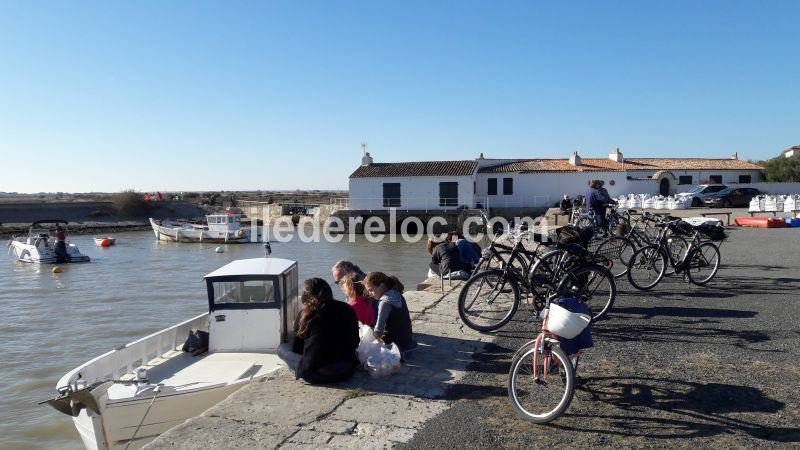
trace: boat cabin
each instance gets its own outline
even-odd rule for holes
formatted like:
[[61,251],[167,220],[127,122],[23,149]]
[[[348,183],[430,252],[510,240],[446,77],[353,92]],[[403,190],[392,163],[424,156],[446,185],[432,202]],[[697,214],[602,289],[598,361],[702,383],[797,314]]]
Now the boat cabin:
[[204,278],[207,285],[209,308],[209,352],[275,352],[281,343],[288,342],[294,331],[295,318],[301,308],[298,293],[298,266],[295,261],[278,258],[255,258],[234,261],[209,274]]
[[241,227],[241,214],[212,214],[206,216],[209,231],[217,231],[222,233],[238,231]]

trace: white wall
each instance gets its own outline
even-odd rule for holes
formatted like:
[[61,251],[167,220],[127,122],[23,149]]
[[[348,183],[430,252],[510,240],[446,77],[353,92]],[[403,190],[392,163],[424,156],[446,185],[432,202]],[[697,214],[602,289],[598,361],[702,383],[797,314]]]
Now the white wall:
[[[588,188],[588,182],[593,179],[605,180],[605,186],[611,196],[620,195],[626,190],[627,181],[625,172],[572,172],[554,173],[500,173],[496,174],[482,173],[477,174],[477,198],[488,198],[489,207],[549,207],[560,201],[565,194],[573,198],[578,195],[584,195]],[[512,195],[503,195],[503,178],[514,178]],[[488,178],[497,178],[498,195],[488,195]]]
[[[402,210],[446,210],[455,209],[461,205],[466,205],[470,208],[474,207],[473,182],[472,176],[430,177],[416,177],[356,178],[350,178],[349,183],[349,208],[353,210],[386,210],[390,208],[383,206],[383,183],[401,183],[401,204],[397,209]],[[446,207],[439,206],[439,182],[458,182],[458,206]]]
[[[722,184],[739,183],[739,175],[750,175],[752,182],[760,182],[762,179],[760,170],[669,170],[676,178],[676,183],[680,176],[692,176],[692,185],[702,184],[700,182],[709,180],[712,175],[722,175]],[[650,176],[656,171],[628,171],[628,175],[637,178],[642,178]]]

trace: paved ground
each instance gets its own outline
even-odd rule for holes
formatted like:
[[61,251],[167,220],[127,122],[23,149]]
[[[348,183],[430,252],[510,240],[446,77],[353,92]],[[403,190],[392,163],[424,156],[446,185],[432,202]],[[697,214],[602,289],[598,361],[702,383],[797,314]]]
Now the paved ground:
[[364,373],[337,387],[314,387],[283,373],[271,380],[246,387],[200,417],[175,428],[152,443],[151,448],[245,448],[340,447],[373,448],[400,446],[409,448],[562,447],[685,447],[742,448],[800,446],[800,261],[800,234],[795,230],[737,229],[722,247],[723,267],[714,283],[706,287],[691,286],[670,278],[650,294],[633,293],[624,281],[619,285],[621,291],[609,318],[594,328],[595,347],[581,359],[578,392],[566,414],[550,425],[532,425],[515,417],[505,393],[510,354],[535,334],[535,325],[524,311],[518,312],[516,320],[494,335],[481,335],[461,326],[456,317],[455,294],[443,295],[435,283],[426,291],[407,296],[415,312],[414,328],[422,347],[413,363],[388,380],[372,380]]

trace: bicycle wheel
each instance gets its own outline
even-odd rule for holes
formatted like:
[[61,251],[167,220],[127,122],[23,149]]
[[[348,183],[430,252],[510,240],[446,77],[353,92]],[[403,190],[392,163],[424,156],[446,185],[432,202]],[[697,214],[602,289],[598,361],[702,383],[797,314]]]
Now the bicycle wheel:
[[632,286],[639,290],[645,291],[650,289],[657,285],[664,276],[667,266],[667,257],[656,244],[639,248],[632,256],[628,265],[629,269],[627,276]]
[[458,310],[462,321],[469,327],[478,331],[492,331],[501,327],[511,320],[518,307],[520,298],[520,289],[516,280],[505,275],[503,270],[489,270],[476,275],[465,283],[459,295],[458,304]]
[[720,263],[721,258],[719,250],[717,246],[710,242],[706,242],[693,249],[687,257],[689,262],[687,273],[690,282],[697,285],[703,285],[709,282],[717,273]]
[[[571,362],[563,351],[559,347],[548,342],[544,344],[545,349],[543,353],[532,341],[519,349],[514,356],[509,373],[508,384],[508,395],[514,409],[521,418],[534,423],[541,424],[553,421],[565,412],[573,397],[575,385],[575,373]],[[538,379],[533,378],[534,356],[538,351],[537,366]],[[554,367],[551,373],[544,375],[544,365],[545,360],[549,361],[549,366]]]
[[595,256],[601,256],[607,258],[612,264],[609,269],[615,278],[619,278],[626,275],[628,271],[628,264],[632,255],[635,251],[634,245],[626,238],[614,236],[607,239],[602,242],[594,252]]
[[686,239],[678,235],[673,235],[668,237],[667,244],[668,250],[674,261],[679,261],[683,260],[686,253],[689,248],[689,244]]
[[563,276],[558,285],[557,292],[560,296],[576,298],[592,308],[593,322],[603,318],[613,306],[616,295],[616,286],[613,275],[606,268],[593,264],[578,267],[569,271]]
[[559,263],[565,252],[564,250],[552,250],[538,258],[531,269],[530,284],[534,292],[540,297],[545,298],[550,294],[551,286],[555,286],[560,277]]
[[[504,269],[505,266],[510,264],[512,268],[522,277],[527,271],[528,265],[524,257],[519,253],[515,254],[512,261],[510,251],[499,251],[497,256],[490,261],[490,268]],[[502,261],[498,260],[499,257]]]

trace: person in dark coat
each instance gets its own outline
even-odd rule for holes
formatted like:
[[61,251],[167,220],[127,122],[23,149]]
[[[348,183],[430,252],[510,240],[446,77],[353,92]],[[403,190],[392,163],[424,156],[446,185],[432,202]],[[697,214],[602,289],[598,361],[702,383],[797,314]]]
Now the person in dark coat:
[[292,345],[292,351],[302,354],[296,375],[310,383],[329,383],[342,381],[351,377],[358,362],[356,351],[360,340],[358,322],[354,309],[346,303],[334,300],[330,285],[321,278],[312,278],[305,281],[301,299],[303,308],[297,321],[296,332]]
[[432,257],[429,266],[432,271],[438,275],[445,275],[449,273],[461,270],[465,270],[457,245],[449,239],[437,242],[429,238],[427,246],[427,250]]
[[611,199],[607,191],[602,187],[603,185],[602,181],[598,180],[591,180],[589,186],[590,186],[586,193],[586,208],[594,212],[596,224],[603,230],[607,229],[606,210],[608,205],[617,203],[612,199]]

